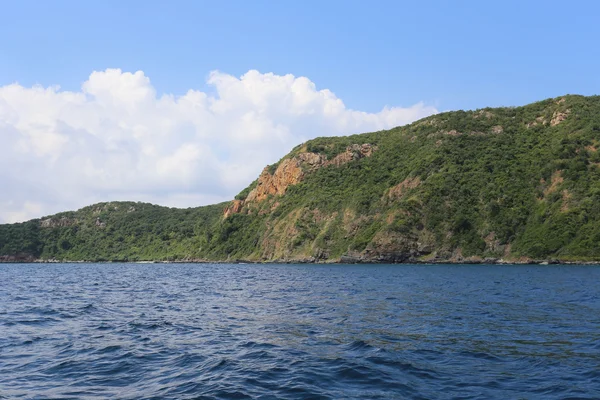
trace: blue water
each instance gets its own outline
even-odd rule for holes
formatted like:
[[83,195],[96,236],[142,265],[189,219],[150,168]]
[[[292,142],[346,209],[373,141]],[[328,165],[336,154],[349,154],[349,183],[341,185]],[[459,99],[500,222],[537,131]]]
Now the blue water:
[[600,398],[600,266],[384,266],[137,264],[67,264],[17,265],[0,264],[0,398],[63,399],[214,399],[353,399],[519,399]]

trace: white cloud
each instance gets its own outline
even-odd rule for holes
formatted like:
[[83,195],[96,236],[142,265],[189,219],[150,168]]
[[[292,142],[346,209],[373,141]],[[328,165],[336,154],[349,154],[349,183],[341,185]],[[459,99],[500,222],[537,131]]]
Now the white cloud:
[[17,84],[0,87],[0,186],[0,222],[14,222],[83,206],[97,201],[118,200],[146,201],[171,206],[194,206],[228,200],[258,176],[263,167],[278,160],[296,145],[314,137],[341,135],[385,129],[405,124],[437,112],[436,108],[419,103],[407,108],[386,107],[376,114],[348,109],[330,90],[320,90],[306,77],[283,76],[251,70],[239,78],[220,72],[211,72],[207,83],[214,88],[214,96],[193,89],[181,96],[165,95],[158,97],[148,77],[141,71],[130,73],[115,69],[92,73],[79,92],[61,91],[59,87],[23,87]]

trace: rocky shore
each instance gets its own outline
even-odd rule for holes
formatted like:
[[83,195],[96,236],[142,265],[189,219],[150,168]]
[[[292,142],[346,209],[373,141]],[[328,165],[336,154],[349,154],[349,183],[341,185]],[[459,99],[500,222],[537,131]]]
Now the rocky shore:
[[514,259],[508,258],[483,258],[473,257],[461,259],[452,258],[448,259],[440,258],[385,257],[373,258],[346,255],[335,259],[319,259],[314,257],[264,260],[248,260],[244,259],[222,260],[194,259],[170,260],[73,260],[39,259],[26,255],[15,255],[13,256],[0,256],[0,263],[137,263],[142,264],[165,263],[242,264],[400,264],[409,264],[432,265],[440,264],[499,265],[600,265],[600,260],[571,260],[549,259],[534,259],[523,257]]

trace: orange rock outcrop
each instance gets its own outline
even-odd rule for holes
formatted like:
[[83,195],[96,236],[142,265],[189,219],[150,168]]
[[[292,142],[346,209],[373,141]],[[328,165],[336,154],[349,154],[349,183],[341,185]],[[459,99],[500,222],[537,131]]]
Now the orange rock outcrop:
[[340,166],[346,163],[360,159],[364,157],[370,157],[377,148],[377,147],[370,144],[354,144],[347,147],[345,152],[338,155],[331,160],[327,160],[326,156],[320,153],[304,152],[300,153],[293,157],[283,160],[277,167],[272,175],[269,171],[269,167],[264,168],[260,175],[256,187],[250,191],[245,200],[233,200],[224,211],[224,217],[226,218],[235,213],[240,213],[246,204],[259,202],[263,201],[272,195],[283,195],[289,186],[297,184],[303,180],[306,175],[322,167],[330,165]]

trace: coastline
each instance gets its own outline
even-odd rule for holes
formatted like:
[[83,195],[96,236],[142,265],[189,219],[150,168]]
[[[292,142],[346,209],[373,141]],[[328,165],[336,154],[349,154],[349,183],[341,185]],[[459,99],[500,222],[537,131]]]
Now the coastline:
[[73,260],[39,259],[31,257],[7,256],[0,256],[0,264],[54,264],[58,263],[69,264],[98,263],[122,263],[145,264],[309,264],[332,265],[371,264],[414,265],[600,265],[600,260],[574,260],[517,258],[513,259],[496,259],[492,258],[478,259],[413,259],[409,258],[401,260],[378,259],[358,258],[343,256],[338,259],[315,259],[315,257],[296,259],[250,260],[243,259],[223,260],[195,259],[169,260]]

